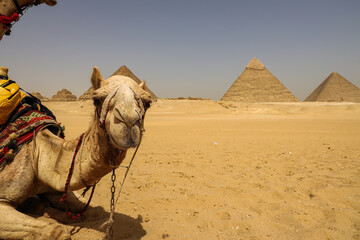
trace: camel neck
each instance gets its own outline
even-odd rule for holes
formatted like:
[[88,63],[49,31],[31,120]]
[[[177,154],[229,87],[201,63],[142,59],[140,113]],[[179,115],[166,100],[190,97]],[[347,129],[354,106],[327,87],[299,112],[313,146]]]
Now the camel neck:
[[74,165],[79,168],[78,175],[83,185],[92,185],[102,177],[111,171],[115,167],[119,166],[122,161],[125,157],[126,151],[120,153],[115,149],[114,149],[105,136],[104,131],[99,125],[96,116],[88,130],[84,133],[83,141],[79,149],[77,160],[79,163]]
[[[115,163],[118,167],[126,155],[126,150],[118,154],[106,139],[103,130],[99,125],[95,114],[94,119],[90,125],[89,129],[84,133],[83,140],[80,146],[77,154],[75,160],[72,177],[70,182],[69,191],[78,190],[83,188],[87,185],[93,185],[105,175],[112,171],[113,168],[111,163]],[[54,189],[58,191],[64,191],[65,184],[74,154],[79,138],[69,141],[60,139],[48,131],[41,131],[36,140],[36,146],[38,150],[39,165],[33,167],[37,170],[42,182],[46,182]]]

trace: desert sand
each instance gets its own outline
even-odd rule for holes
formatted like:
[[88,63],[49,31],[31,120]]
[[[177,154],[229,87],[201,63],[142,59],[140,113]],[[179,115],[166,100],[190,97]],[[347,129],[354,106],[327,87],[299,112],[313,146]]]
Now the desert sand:
[[[167,100],[159,99],[148,111],[145,122],[146,132],[116,208],[114,228],[114,239],[225,239],[360,239],[360,104],[346,103],[241,103],[204,100]],[[92,101],[80,102],[45,102],[66,128],[66,138],[71,139],[80,135],[87,127],[93,115]],[[110,173],[98,183],[92,203],[104,207],[98,218],[85,219],[69,225],[74,240],[102,239],[105,234],[98,230],[110,209]],[[120,167],[117,171],[117,187],[124,171]],[[132,154],[128,153],[127,162]]]

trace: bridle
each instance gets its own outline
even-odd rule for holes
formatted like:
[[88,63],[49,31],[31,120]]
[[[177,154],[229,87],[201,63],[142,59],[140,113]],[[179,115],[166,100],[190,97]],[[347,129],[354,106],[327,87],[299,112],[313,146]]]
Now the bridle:
[[[111,165],[111,160],[109,165],[113,168],[111,180],[112,180],[111,195],[111,204],[110,208],[111,212],[109,219],[106,223],[109,238],[112,239],[112,224],[114,220],[115,205],[119,199],[121,191],[131,166],[140,145],[144,128],[143,130],[143,125],[145,110],[144,113],[140,118],[138,125],[140,129],[140,140],[138,146],[137,146],[128,166],[124,166],[126,170],[115,202],[115,179],[116,181],[115,169],[120,166],[116,166],[115,164]],[[80,137],[75,150],[65,185],[65,189],[60,202],[65,204],[65,210],[67,215],[70,219],[74,219],[78,218],[83,215],[90,203],[95,189],[96,183],[93,185],[87,185],[84,179],[80,176],[81,180],[86,187],[82,195],[84,197],[86,192],[92,187],[92,191],[87,203],[83,209],[80,213],[71,213],[68,209],[67,200],[66,202],[68,190],[74,169],[75,159],[82,143],[84,132]],[[113,151],[116,151],[117,154],[120,154],[125,151],[114,146],[111,141],[106,129],[105,124],[106,117],[110,109],[110,103],[117,93],[121,86],[119,86],[108,95],[104,101],[102,106],[101,115],[99,114],[98,107],[96,109],[97,114],[100,128],[103,129],[105,135],[107,140]],[[134,96],[138,103],[138,105],[144,109],[142,102],[140,97],[130,88],[133,92]],[[81,169],[81,162],[80,167]]]
[[21,7],[17,0],[13,0],[13,2],[17,9],[17,13],[20,15],[24,15],[22,14],[29,8],[33,6],[38,6],[40,4],[40,0],[36,0],[32,2],[32,3],[27,6]]
[[[111,179],[112,181],[111,191],[110,212],[111,212],[108,220],[102,224],[101,228],[106,229],[106,238],[112,240],[113,238],[113,227],[114,219],[115,207],[117,203],[120,198],[120,195],[129,171],[141,143],[142,137],[144,131],[143,125],[145,114],[145,109],[141,100],[141,99],[135,91],[131,89],[138,104],[143,113],[142,116],[138,111],[137,113],[139,116],[139,120],[137,124],[140,130],[140,140],[138,145],[135,150],[128,166],[123,166],[126,170],[120,185],[116,199],[115,198],[115,183],[116,177],[115,170],[118,166],[112,166],[113,168]],[[117,93],[121,86],[120,86],[115,89],[107,96],[102,105],[101,110],[101,115],[100,115],[97,107],[96,111],[98,116],[99,126],[102,128],[110,146],[116,147],[112,145],[109,134],[108,134],[106,129],[105,124],[106,117],[110,109],[110,103]],[[120,112],[120,116],[122,117]]]
[[[111,101],[122,86],[123,85],[120,85],[111,92],[105,99],[101,107],[101,114],[99,114],[99,107],[100,106],[96,107],[96,111],[98,118],[98,123],[100,127],[103,131],[107,141],[108,141],[109,145],[112,149],[114,151],[118,154],[122,153],[124,150],[120,149],[111,142],[110,136],[106,128],[105,124],[106,118],[110,110],[110,103]],[[139,127],[141,133],[140,136],[142,136],[142,132],[144,132],[145,131],[143,126],[145,111],[142,109],[144,109],[141,99],[135,91],[130,88],[134,95],[134,97],[137,102],[139,106],[143,111],[143,114],[142,114],[135,110],[139,116],[139,120],[136,125]],[[127,125],[125,121],[124,120],[124,124]],[[119,113],[120,115],[121,117],[121,113]],[[113,166],[111,167],[115,167],[117,166]]]
[[10,16],[5,16],[1,14],[0,15],[0,23],[3,24],[6,30],[5,35],[10,35],[11,31],[11,28],[14,24],[16,22],[20,19],[20,15],[21,17],[30,7],[39,5],[40,4],[40,0],[36,0],[32,2],[32,3],[26,6],[21,7],[18,1],[16,0],[12,0],[13,4],[15,5],[16,9],[17,12],[15,12]]

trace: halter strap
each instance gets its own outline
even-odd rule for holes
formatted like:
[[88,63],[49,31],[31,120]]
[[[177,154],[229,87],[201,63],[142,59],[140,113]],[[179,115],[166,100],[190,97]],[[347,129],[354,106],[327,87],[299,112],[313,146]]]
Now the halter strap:
[[20,19],[20,15],[21,17],[30,7],[39,5],[40,4],[40,0],[34,0],[28,5],[21,7],[18,1],[19,0],[12,0],[12,1],[16,8],[17,12],[12,13],[11,16],[7,16],[0,14],[0,24],[3,24],[5,29],[5,35],[10,35],[11,31],[11,28],[14,24],[16,22]]
[[[111,92],[105,99],[102,105],[101,114],[99,114],[98,109],[96,111],[99,119],[99,123],[101,127],[105,129],[105,121],[108,113],[110,109],[110,103],[111,101],[115,96],[118,91],[123,85],[120,85]],[[135,99],[136,99],[138,102],[140,98],[130,87],[130,89],[134,94]],[[142,114],[137,111],[135,112],[139,115],[140,119],[142,119],[141,115]],[[140,124],[142,125],[142,123]],[[140,127],[142,128],[142,126]],[[140,106],[140,103],[139,104]]]
[[[124,151],[124,150],[117,148],[111,141],[109,134],[106,129],[105,124],[106,118],[108,113],[110,109],[110,104],[111,100],[115,97],[116,94],[123,85],[121,85],[117,87],[105,98],[101,108],[101,112],[99,115],[98,106],[96,109],[96,113],[98,117],[99,123],[100,128],[102,128],[107,141],[109,142],[109,144],[113,150],[117,151],[118,153],[119,154]],[[140,121],[139,126],[141,131],[145,131],[143,127],[143,117],[140,116]],[[137,101],[140,101],[138,95],[130,88],[134,94],[135,97]],[[142,115],[138,113],[137,111],[137,114]]]
[[17,9],[19,15],[20,13],[22,16],[23,12],[23,11],[19,4],[17,0],[13,0],[13,2]]
[[115,89],[106,97],[102,106],[101,115],[99,117],[100,124],[103,125],[105,124],[106,117],[109,111],[110,107],[110,103],[111,101],[115,96],[117,92],[122,86],[122,84]]

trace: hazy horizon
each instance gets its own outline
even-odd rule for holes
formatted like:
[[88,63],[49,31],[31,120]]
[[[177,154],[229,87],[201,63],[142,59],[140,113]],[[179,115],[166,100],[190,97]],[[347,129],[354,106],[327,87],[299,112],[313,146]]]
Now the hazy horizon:
[[13,27],[11,36],[4,36],[0,43],[0,65],[9,67],[9,76],[16,81],[26,90],[40,92],[43,96],[50,97],[65,87],[78,97],[90,87],[90,78],[93,66],[98,66],[103,76],[107,78],[121,66],[126,65],[139,79],[146,80],[150,89],[160,98],[193,97],[209,98],[219,100],[243,71],[253,57],[258,58],[273,75],[302,102],[313,90],[333,72],[337,72],[360,88],[360,13],[360,1],[260,1],[242,2],[233,0],[217,1],[213,0],[181,1],[172,1],[158,0],[118,1],[110,0],[101,2],[90,0],[85,2],[58,0],[58,4],[52,8],[44,4],[29,9]]

